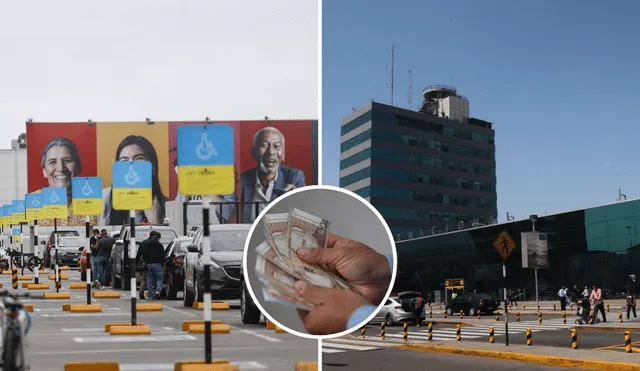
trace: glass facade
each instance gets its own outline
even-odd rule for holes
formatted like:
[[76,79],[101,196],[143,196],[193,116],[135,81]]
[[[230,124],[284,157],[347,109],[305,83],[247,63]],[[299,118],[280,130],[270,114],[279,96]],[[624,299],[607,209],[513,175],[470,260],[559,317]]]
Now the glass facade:
[[[557,292],[562,285],[572,288],[575,284],[581,292],[584,286],[601,285],[608,298],[623,296],[627,286],[630,282],[630,275],[640,273],[640,200],[633,200],[582,210],[547,216],[539,216],[535,226],[536,231],[548,233],[549,267],[538,271],[539,293],[540,300],[555,300]],[[398,272],[394,291],[412,290],[421,291],[421,286],[428,292],[439,292],[444,295],[442,289],[446,279],[465,278],[465,292],[476,290],[493,294],[504,287],[501,258],[492,244],[504,229],[517,244],[506,264],[507,272],[506,288],[521,289],[526,299],[535,299],[534,270],[523,269],[520,248],[521,232],[531,231],[533,226],[529,220],[519,221],[397,242],[398,262]]]

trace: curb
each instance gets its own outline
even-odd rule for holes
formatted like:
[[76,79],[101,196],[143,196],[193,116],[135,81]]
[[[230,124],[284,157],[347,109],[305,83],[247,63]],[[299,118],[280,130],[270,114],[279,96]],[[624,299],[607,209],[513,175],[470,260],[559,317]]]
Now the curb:
[[553,356],[538,355],[523,353],[516,353],[504,351],[493,351],[465,348],[455,348],[449,347],[414,344],[408,344],[396,346],[393,348],[448,354],[462,355],[525,362],[556,367],[575,368],[594,370],[621,371],[633,371],[640,370],[640,364],[636,364],[613,362],[586,360]]
[[572,329],[576,329],[578,331],[602,332],[623,332],[627,331],[632,332],[640,332],[640,328],[626,328],[604,327],[572,327]]

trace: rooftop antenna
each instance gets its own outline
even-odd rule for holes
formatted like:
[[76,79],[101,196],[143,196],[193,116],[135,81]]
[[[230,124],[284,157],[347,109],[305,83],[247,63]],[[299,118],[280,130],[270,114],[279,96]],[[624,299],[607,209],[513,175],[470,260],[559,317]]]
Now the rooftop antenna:
[[621,189],[619,189],[618,192],[618,196],[617,201],[621,201],[622,199],[623,197],[625,201],[627,200],[627,196],[621,192]]
[[409,75],[409,109],[412,110],[412,70],[410,70],[408,71]]
[[391,50],[391,97],[391,106],[393,106],[394,92],[394,67],[395,51],[394,53],[395,48],[393,44]]

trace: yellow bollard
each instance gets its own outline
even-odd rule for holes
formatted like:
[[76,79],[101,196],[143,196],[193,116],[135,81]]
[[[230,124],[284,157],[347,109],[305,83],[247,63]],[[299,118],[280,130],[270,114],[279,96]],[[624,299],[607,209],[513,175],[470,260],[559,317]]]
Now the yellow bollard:
[[462,325],[458,324],[456,330],[456,341],[461,341],[461,326]]
[[593,313],[591,310],[589,313],[589,324],[593,324],[594,319],[593,317]]
[[606,309],[607,312],[610,312],[610,308],[609,304],[607,304]]
[[403,341],[406,342],[408,341],[408,335],[407,324],[405,321],[404,325],[403,334]]
[[522,310],[525,311],[526,309],[526,305],[523,304],[522,306]]
[[540,310],[538,313],[538,320],[539,324],[542,324],[542,313]]
[[464,317],[464,313],[462,309],[460,312],[460,319],[463,319]]
[[619,318],[617,319],[619,319],[619,323],[622,323],[623,321],[622,313],[620,310],[619,314]]
[[494,327],[492,326],[490,326],[489,331],[489,341],[490,343],[494,343],[495,342],[494,333]]
[[517,311],[516,314],[516,322],[519,323],[520,323],[520,311]]
[[446,320],[447,316],[447,311],[444,311],[444,317]]
[[570,303],[570,311],[573,311],[573,303]]
[[430,305],[429,314],[429,318],[432,318],[432,308]]
[[366,327],[363,326],[361,330],[361,335],[363,339],[365,339]]
[[562,313],[563,319],[563,324],[566,325],[566,312],[563,311]]
[[432,340],[433,323],[431,322],[429,322],[428,325],[428,341],[431,342]]
[[499,322],[500,320],[500,312],[496,312],[496,321]]
[[385,323],[383,322],[381,322],[381,340],[385,340]]
[[577,334],[577,329],[573,328],[571,333],[572,345],[572,349],[578,349]]
[[625,347],[626,353],[632,353],[631,337],[630,332],[631,331],[625,331]]
[[478,320],[482,319],[481,318],[480,312],[478,312],[477,317]]
[[526,340],[527,346],[531,346],[532,344],[532,339],[531,330],[532,329],[528,328],[526,330]]
[[14,289],[18,289],[18,271],[16,267],[14,267],[16,266],[12,267],[12,288]]

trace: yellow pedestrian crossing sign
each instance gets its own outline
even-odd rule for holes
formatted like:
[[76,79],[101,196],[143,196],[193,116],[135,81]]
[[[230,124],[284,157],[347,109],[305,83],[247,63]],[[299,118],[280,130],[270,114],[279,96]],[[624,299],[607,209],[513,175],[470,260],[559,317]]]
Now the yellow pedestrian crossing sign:
[[505,262],[509,257],[516,245],[515,243],[508,233],[504,229],[493,243],[494,247],[502,257]]

